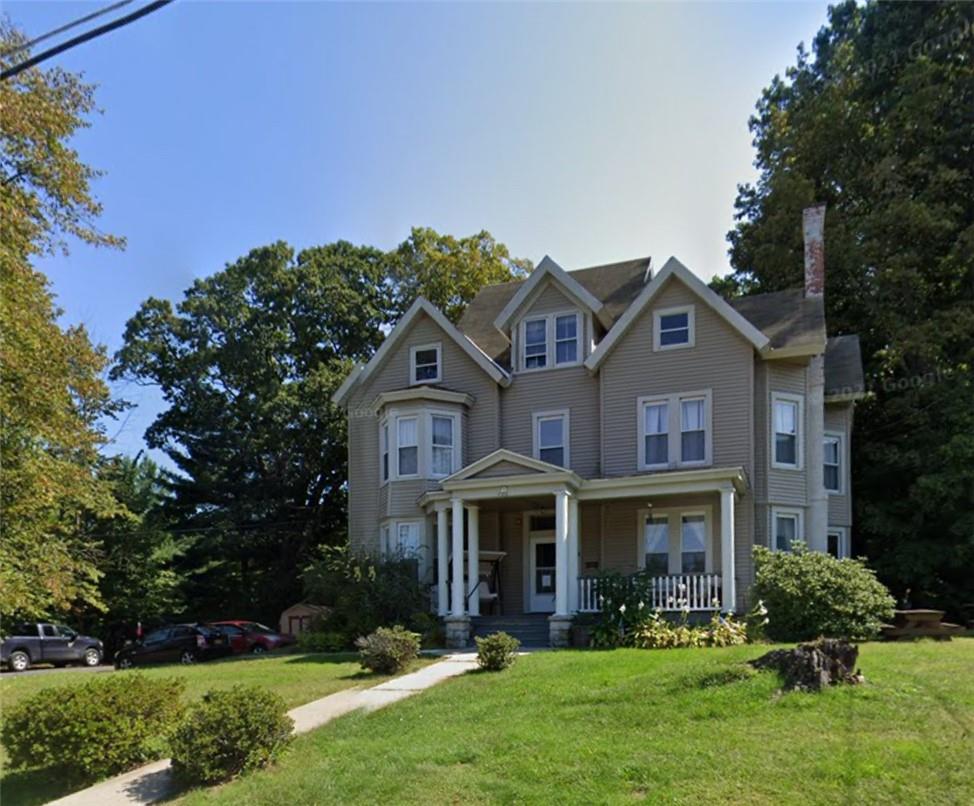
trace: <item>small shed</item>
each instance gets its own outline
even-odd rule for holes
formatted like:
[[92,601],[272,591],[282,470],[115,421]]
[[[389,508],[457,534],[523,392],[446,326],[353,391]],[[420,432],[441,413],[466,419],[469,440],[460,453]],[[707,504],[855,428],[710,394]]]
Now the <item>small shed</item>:
[[281,613],[279,623],[280,633],[295,636],[310,629],[314,621],[328,613],[328,608],[324,606],[301,602],[286,609]]

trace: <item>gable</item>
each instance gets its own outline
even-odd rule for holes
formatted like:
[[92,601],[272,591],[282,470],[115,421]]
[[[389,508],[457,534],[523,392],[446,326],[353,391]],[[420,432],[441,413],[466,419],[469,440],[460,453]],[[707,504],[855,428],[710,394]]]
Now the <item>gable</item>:
[[[536,475],[554,473],[561,475],[572,472],[560,467],[504,448],[500,448],[468,465],[443,481],[444,485],[448,482],[466,481],[478,478],[493,478],[498,476],[523,475]],[[497,471],[500,467],[504,472]]]
[[526,466],[505,460],[487,467],[467,478],[492,478],[521,475],[536,475],[542,472],[536,469],[525,467]]

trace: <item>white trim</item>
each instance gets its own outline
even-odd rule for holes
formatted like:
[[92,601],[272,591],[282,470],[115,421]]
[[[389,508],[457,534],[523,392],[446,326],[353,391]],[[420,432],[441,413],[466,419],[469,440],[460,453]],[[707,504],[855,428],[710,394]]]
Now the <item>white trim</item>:
[[804,541],[804,509],[797,507],[771,506],[771,516],[769,535],[769,548],[773,551],[778,551],[776,527],[776,522],[778,517],[790,517],[794,516],[797,519],[795,540]]
[[[654,507],[644,507],[637,510],[636,546],[637,550],[637,568],[645,570],[645,519],[650,516],[663,516],[667,517],[668,541],[668,569],[666,575],[678,575],[700,573],[720,573],[714,570],[714,525],[712,504],[701,505],[669,506],[660,508]],[[683,516],[702,515],[704,518],[705,568],[703,572],[683,572],[682,565]]]
[[546,461],[540,458],[540,424],[542,420],[551,420],[560,419],[562,423],[562,435],[563,465],[559,466],[546,462],[544,463],[558,467],[570,468],[570,409],[565,409],[537,412],[532,412],[532,435],[533,457],[539,461]]
[[[653,310],[653,327],[652,334],[654,351],[664,351],[691,348],[695,346],[695,305],[682,305],[668,308]],[[673,315],[687,313],[688,328],[688,342],[665,345],[661,345],[661,320],[663,316]]]
[[678,278],[705,303],[737,331],[758,350],[763,350],[769,343],[768,337],[755,327],[746,319],[674,257],[671,257],[656,276],[644,288],[619,319],[585,362],[587,368],[594,371],[598,368],[615,345],[630,328],[671,276]]
[[[442,353],[442,342],[436,342],[430,344],[410,346],[409,375],[409,385],[412,386],[438,383],[443,380]],[[428,351],[430,350],[435,351],[436,355],[436,375],[432,378],[417,379],[416,375],[417,367],[417,363],[416,359],[418,351]]]
[[828,526],[826,532],[826,552],[828,552],[828,537],[835,534],[838,538],[838,558],[843,559],[851,556],[851,549],[849,541],[848,527],[842,526]]
[[[518,322],[517,333],[518,354],[515,363],[517,373],[529,373],[578,366],[583,363],[585,318],[578,309],[567,309],[560,311],[547,313],[527,314]],[[576,357],[574,361],[557,362],[557,319],[572,316],[576,322]],[[526,332],[528,322],[545,321],[545,365],[541,367],[527,367],[527,343]]]
[[450,403],[470,407],[475,401],[474,397],[466,393],[456,392],[438,388],[423,386],[416,386],[412,388],[380,393],[372,403],[372,408],[379,412],[384,406],[393,403],[410,402],[420,400],[428,400],[441,403]]
[[555,542],[555,530],[537,530],[533,532],[530,528],[531,517],[535,515],[546,515],[555,516],[554,508],[546,509],[527,510],[522,513],[522,567],[524,571],[522,582],[522,611],[526,613],[535,612],[555,612],[555,594],[552,595],[552,606],[550,611],[533,611],[532,604],[533,576],[531,572],[532,554],[532,534],[541,540],[548,539],[553,543]]
[[446,317],[442,312],[423,297],[418,297],[397,323],[376,352],[361,371],[345,380],[332,397],[332,402],[338,405],[345,405],[353,389],[363,383],[389,358],[396,346],[407,334],[412,323],[421,313],[425,313],[482,369],[497,383],[506,387],[510,384],[510,375],[500,367],[477,345],[468,337],[461,333]]
[[837,466],[838,488],[833,490],[825,487],[827,495],[845,495],[846,486],[845,479],[845,471],[847,464],[845,454],[845,438],[844,434],[840,432],[827,430],[823,434],[823,487],[825,483],[825,475],[824,471],[826,463],[825,458],[825,444],[833,439],[837,444],[837,454],[838,462]]
[[[395,480],[422,478],[422,443],[421,426],[422,418],[420,412],[411,412],[394,414],[393,419],[395,426]],[[416,449],[416,472],[405,474],[401,471],[401,449],[413,447]],[[400,422],[406,420],[415,420],[415,428],[416,440],[414,444],[401,445],[400,440]]]
[[389,417],[387,416],[380,419],[379,424],[379,455],[380,487],[386,484],[391,480],[392,474],[392,462],[390,450],[390,442],[391,432],[389,426]]
[[553,472],[564,475],[565,468],[553,465],[535,458],[506,449],[498,449],[462,468],[445,480],[449,482],[467,480],[490,467],[503,462],[507,462],[541,473],[548,473]]
[[[424,444],[428,453],[428,460],[426,477],[432,479],[444,479],[451,475],[462,466],[461,447],[461,419],[456,411],[430,409],[426,411],[427,429]],[[449,419],[452,423],[452,447],[451,469],[450,473],[440,474],[435,473],[433,467],[433,439],[434,435],[433,422],[434,417]]]
[[769,346],[763,349],[760,353],[765,360],[789,359],[799,357],[810,357],[824,354],[826,349],[826,338],[819,341],[776,348]]
[[[711,388],[702,390],[641,397],[637,399],[637,433],[638,437],[637,454],[638,469],[643,470],[661,470],[709,467],[713,462],[713,409]],[[705,447],[704,460],[690,461],[682,461],[682,402],[695,399],[704,399]],[[668,431],[668,458],[665,464],[647,464],[645,453],[645,407],[657,403],[667,403]]]
[[[399,556],[409,559],[416,559],[418,576],[422,579],[427,576],[431,568],[431,553],[427,544],[427,520],[424,516],[417,518],[385,518],[380,521],[380,554],[383,558],[388,559]],[[416,529],[416,548],[415,555],[402,553],[400,541],[400,526],[407,526]]]
[[[804,417],[804,395],[771,390],[770,418],[770,448],[769,452],[772,469],[799,471],[804,468],[804,440],[806,431]],[[778,462],[776,458],[776,417],[775,406],[778,401],[796,404],[796,464],[791,464]]]
[[535,269],[521,285],[511,299],[494,320],[494,326],[503,333],[508,329],[524,305],[546,277],[556,282],[582,305],[598,317],[608,329],[611,325],[611,319],[605,312],[605,305],[567,273],[552,259],[546,255]]
[[[432,420],[434,416],[448,418],[453,421],[453,450],[452,467],[454,472],[463,466],[462,446],[463,442],[463,418],[458,410],[419,406],[411,406],[399,408],[390,408],[379,422],[379,474],[381,479],[382,471],[382,428],[384,423],[389,424],[389,481],[424,479],[441,480],[448,476],[433,474],[432,451]],[[417,472],[413,474],[400,474],[399,420],[415,419],[417,439]]]

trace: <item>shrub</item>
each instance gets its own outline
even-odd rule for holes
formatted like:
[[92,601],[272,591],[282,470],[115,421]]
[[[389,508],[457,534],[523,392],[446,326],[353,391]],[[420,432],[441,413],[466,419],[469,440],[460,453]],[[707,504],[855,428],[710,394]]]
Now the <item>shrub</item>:
[[308,631],[297,634],[297,647],[304,652],[339,652],[350,649],[351,643],[344,633],[332,631]]
[[755,547],[754,553],[756,569],[754,591],[769,610],[767,629],[768,637],[780,641],[801,641],[824,637],[859,639],[875,637],[883,623],[892,617],[895,603],[889,592],[862,560],[848,559],[839,560],[825,553],[808,551],[803,544],[796,542],[792,552],[773,552],[763,547]]
[[497,632],[485,637],[475,637],[478,650],[477,656],[478,664],[482,669],[490,671],[499,671],[509,667],[515,662],[520,644],[519,640],[504,632]]
[[53,767],[69,778],[89,780],[108,776],[124,771],[154,756],[159,750],[158,740],[175,726],[182,712],[181,697],[185,682],[174,678],[150,679],[137,674],[99,676],[82,685],[62,686],[46,689],[4,711],[1,741],[9,754],[11,767]]
[[172,737],[171,744],[174,771],[181,777],[196,783],[208,784],[226,780],[243,772],[263,767],[272,762],[290,741],[294,722],[287,716],[285,703],[280,696],[256,686],[236,686],[227,690],[209,692],[191,706]]
[[418,655],[420,647],[420,636],[398,625],[392,628],[381,627],[365,637],[358,638],[355,643],[358,648],[362,667],[383,674],[391,674],[402,670],[415,660]]

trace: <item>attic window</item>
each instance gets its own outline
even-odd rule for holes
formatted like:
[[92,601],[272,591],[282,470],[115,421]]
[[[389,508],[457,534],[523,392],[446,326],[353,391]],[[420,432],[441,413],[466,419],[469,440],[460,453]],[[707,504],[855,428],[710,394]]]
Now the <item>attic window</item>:
[[410,384],[420,384],[435,383],[442,380],[441,367],[441,344],[434,344],[411,347],[410,354]]
[[654,311],[654,350],[663,350],[690,347],[694,345],[695,336],[694,329],[694,306],[683,306],[683,307],[664,309]]

